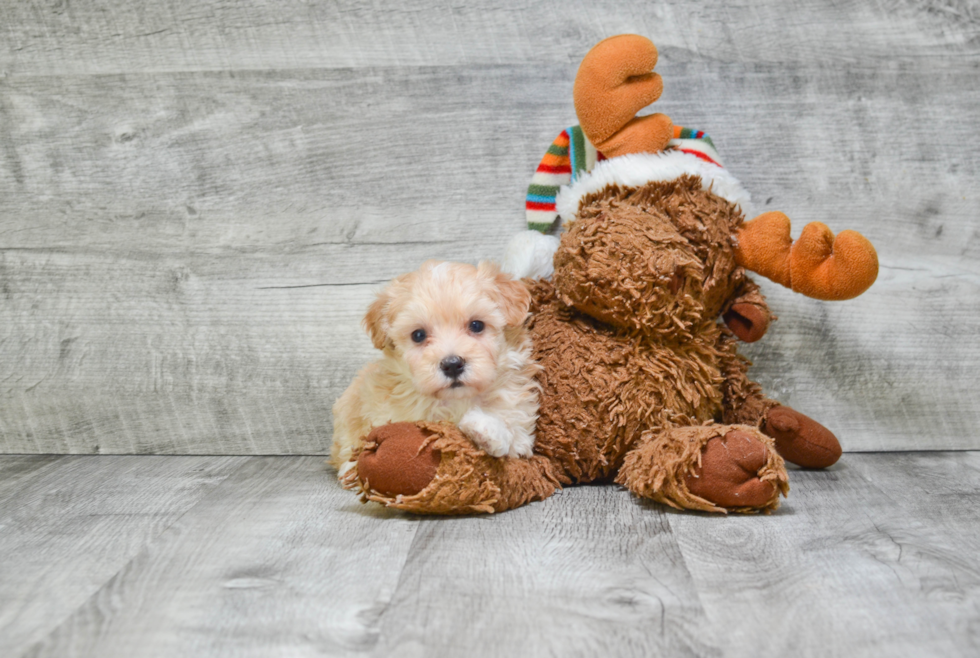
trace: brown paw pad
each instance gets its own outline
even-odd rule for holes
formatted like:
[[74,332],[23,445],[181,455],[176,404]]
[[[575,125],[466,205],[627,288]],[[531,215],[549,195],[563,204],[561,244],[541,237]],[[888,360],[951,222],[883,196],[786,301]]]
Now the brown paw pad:
[[835,435],[818,422],[786,406],[776,406],[769,410],[761,430],[774,439],[778,453],[786,460],[805,468],[826,468],[837,462],[841,455],[841,446]]
[[376,428],[367,437],[366,447],[357,460],[358,477],[366,488],[385,496],[414,495],[423,490],[434,479],[442,455],[432,448],[429,436],[413,423],[401,421]]
[[690,492],[721,507],[733,508],[746,507],[766,507],[776,494],[775,486],[770,482],[764,482],[759,479],[758,472],[767,462],[768,450],[761,440],[744,431],[732,430],[722,437],[717,437],[710,439],[702,450],[701,467],[686,477],[685,483]]

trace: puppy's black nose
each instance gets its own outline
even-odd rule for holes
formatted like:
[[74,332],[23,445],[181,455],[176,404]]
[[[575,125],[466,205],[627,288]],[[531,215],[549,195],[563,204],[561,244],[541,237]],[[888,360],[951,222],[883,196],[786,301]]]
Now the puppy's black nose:
[[456,355],[452,355],[443,359],[440,363],[440,367],[443,373],[448,377],[452,379],[459,379],[465,368],[465,363],[464,359]]

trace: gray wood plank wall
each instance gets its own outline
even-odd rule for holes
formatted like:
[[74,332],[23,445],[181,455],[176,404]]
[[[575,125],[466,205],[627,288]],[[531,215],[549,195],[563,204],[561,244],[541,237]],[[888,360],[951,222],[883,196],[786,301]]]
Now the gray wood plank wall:
[[980,10],[975,3],[950,0],[707,2],[489,2],[476,7],[425,0],[377,6],[358,2],[151,2],[146,8],[111,0],[99,3],[0,3],[0,453],[325,453],[330,443],[332,401],[373,353],[358,320],[379,283],[432,257],[470,261],[499,257],[507,240],[523,225],[522,199],[531,172],[555,133],[575,122],[570,94],[577,62],[594,42],[619,31],[646,34],[659,45],[666,93],[654,108],[713,136],[727,165],[754,195],[758,209],[784,209],[798,228],[813,219],[865,233],[878,247],[882,268],[877,285],[856,301],[832,304],[808,300],[768,284],[764,287],[780,320],[762,342],[745,349],[769,394],[821,420],[838,433],[846,450],[980,449],[980,409],[975,391],[980,311]]

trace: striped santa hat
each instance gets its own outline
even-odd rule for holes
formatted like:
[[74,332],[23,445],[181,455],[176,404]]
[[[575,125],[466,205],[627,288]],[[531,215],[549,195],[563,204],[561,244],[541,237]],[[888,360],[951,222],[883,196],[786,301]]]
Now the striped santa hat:
[[618,184],[625,187],[638,187],[649,182],[673,180],[685,174],[700,176],[704,188],[749,212],[750,195],[733,175],[724,168],[710,137],[702,131],[674,126],[673,137],[663,152],[627,154],[608,159],[590,143],[579,126],[572,126],[561,133],[552,143],[537,168],[528,189],[525,206],[528,230],[512,238],[502,261],[503,270],[517,277],[548,278],[553,272],[552,258],[559,241],[556,235],[563,223],[576,218],[580,201],[587,194],[598,191],[611,184]]

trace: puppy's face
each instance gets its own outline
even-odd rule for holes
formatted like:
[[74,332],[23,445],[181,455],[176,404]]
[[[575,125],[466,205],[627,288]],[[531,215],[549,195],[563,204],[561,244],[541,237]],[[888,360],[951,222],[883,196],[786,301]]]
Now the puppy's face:
[[482,263],[477,267],[468,264],[428,261],[418,271],[397,277],[379,296],[367,313],[364,322],[375,346],[407,364],[414,385],[420,394],[447,400],[471,397],[489,388],[497,378],[499,363],[507,347],[508,330],[521,325],[527,315],[531,295],[524,285],[504,274],[493,263]]

